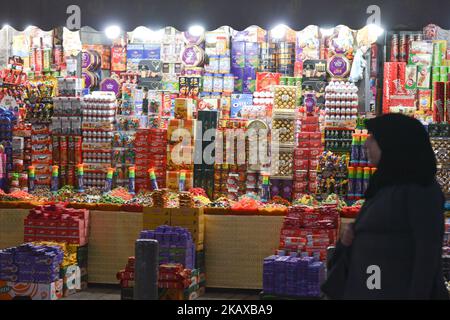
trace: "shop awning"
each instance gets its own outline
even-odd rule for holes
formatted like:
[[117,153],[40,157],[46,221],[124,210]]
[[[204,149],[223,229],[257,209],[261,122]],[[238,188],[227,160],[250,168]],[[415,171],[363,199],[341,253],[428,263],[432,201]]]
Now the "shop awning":
[[268,29],[282,22],[296,31],[311,24],[323,27],[331,27],[342,24],[354,29],[359,29],[366,25],[368,16],[367,8],[372,5],[377,5],[380,9],[382,27],[387,30],[420,30],[431,22],[450,30],[450,1],[432,0],[331,0],[77,0],[0,0],[0,24],[7,24],[21,31],[31,24],[47,31],[58,26],[65,26],[69,16],[66,12],[69,5],[78,5],[81,10],[81,26],[89,26],[101,31],[110,24],[120,25],[123,30],[131,31],[140,26],[155,28],[171,26],[183,31],[193,24],[199,24],[209,31],[225,25],[241,31],[252,24]]

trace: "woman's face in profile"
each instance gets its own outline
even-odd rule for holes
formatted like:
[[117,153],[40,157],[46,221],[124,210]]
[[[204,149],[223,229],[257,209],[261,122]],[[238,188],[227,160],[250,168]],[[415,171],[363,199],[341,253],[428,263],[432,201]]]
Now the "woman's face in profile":
[[380,160],[381,156],[381,150],[377,142],[373,136],[374,135],[369,135],[365,143],[365,145],[367,149],[369,162],[374,165],[377,166]]

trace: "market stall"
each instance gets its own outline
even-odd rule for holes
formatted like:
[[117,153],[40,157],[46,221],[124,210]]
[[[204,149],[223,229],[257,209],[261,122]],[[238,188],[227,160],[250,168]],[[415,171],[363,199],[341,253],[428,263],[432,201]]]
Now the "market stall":
[[[280,233],[283,221],[283,216],[277,215],[273,216],[205,214],[205,228],[204,232],[205,252],[205,267],[207,271],[207,286],[213,288],[262,289],[262,262],[264,258],[274,252],[278,248]],[[116,274],[128,257],[134,256],[134,242],[141,231],[153,221],[153,225],[170,224],[166,219],[162,224],[156,216],[144,222],[143,213],[137,212],[113,211],[94,211],[90,211],[90,231],[88,251],[88,275],[89,283],[108,284],[117,284]],[[23,241],[24,220],[29,213],[28,209],[0,209],[0,247],[5,248],[20,245]],[[343,217],[341,224],[342,228],[353,220]]]
[[[448,150],[450,107],[448,39],[446,31],[432,24],[419,32],[388,34],[389,61],[381,61],[381,27],[373,23],[356,30],[344,25],[326,29],[314,24],[296,30],[281,24],[269,30],[253,25],[239,32],[235,24],[208,31],[199,25],[181,30],[169,26],[158,30],[140,27],[128,32],[116,25],[110,25],[104,32],[86,27],[73,31],[64,27],[45,31],[33,26],[21,32],[6,26],[0,32],[0,38],[6,46],[0,88],[0,251],[8,265],[2,279],[16,284],[46,280],[57,286],[59,279],[55,273],[51,279],[41,279],[25,268],[19,268],[10,260],[24,251],[32,254],[44,247],[63,268],[78,266],[82,283],[120,283],[124,297],[132,298],[134,282],[134,244],[137,239],[154,239],[160,244],[158,268],[164,276],[158,280],[161,299],[192,299],[201,295],[205,287],[259,289],[274,296],[318,297],[326,271],[327,248],[335,245],[346,224],[352,222],[364,202],[364,194],[376,169],[369,161],[365,144],[368,138],[364,120],[382,113],[401,112],[417,118],[428,128],[439,163],[438,180],[448,194]],[[295,276],[301,280],[295,288],[285,280]],[[103,9],[101,1],[83,9]],[[43,8],[44,2],[37,1],[34,8]],[[129,7],[142,6],[131,1]],[[110,5],[117,10],[117,1]]]

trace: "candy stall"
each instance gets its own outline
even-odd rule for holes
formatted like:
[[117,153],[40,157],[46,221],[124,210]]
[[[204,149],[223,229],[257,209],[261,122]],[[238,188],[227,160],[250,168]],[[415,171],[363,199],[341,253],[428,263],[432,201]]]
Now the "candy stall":
[[[0,272],[0,282],[37,284],[40,290],[53,292],[49,299],[70,295],[91,283],[120,284],[123,299],[131,299],[134,282],[134,244],[137,239],[156,239],[161,246],[158,280],[160,299],[194,299],[204,293],[205,288],[263,289],[265,298],[285,296],[317,298],[326,272],[327,248],[336,244],[344,227],[356,217],[364,201],[364,193],[376,169],[369,161],[365,145],[368,135],[363,120],[388,112],[402,112],[418,118],[427,125],[439,163],[438,179],[448,195],[448,143],[450,114],[447,47],[446,33],[436,26],[427,26],[422,33],[392,35],[389,62],[380,60],[380,29],[373,24],[357,30],[341,24],[327,30],[314,24],[298,31],[283,25],[267,30],[254,25],[241,31],[225,26],[209,31],[198,26],[184,31],[169,26],[155,31],[142,26],[128,32],[115,28],[102,31],[84,27],[75,31],[64,28],[44,30],[32,26],[21,32],[6,26],[0,32],[11,38],[8,58],[2,67],[0,87],[0,262],[9,266]],[[18,256],[24,259],[36,252],[47,252],[56,268],[47,278],[36,276],[21,263],[16,269],[11,261]],[[384,78],[377,72],[384,61]],[[47,271],[37,262],[33,269]]]

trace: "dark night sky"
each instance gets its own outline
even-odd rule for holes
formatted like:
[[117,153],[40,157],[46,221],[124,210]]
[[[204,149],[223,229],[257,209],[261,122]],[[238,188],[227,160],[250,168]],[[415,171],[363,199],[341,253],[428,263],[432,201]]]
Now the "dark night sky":
[[223,25],[228,25],[240,31],[251,25],[258,25],[267,29],[281,22],[297,30],[311,24],[327,27],[343,24],[355,29],[363,28],[367,19],[366,8],[373,4],[380,6],[382,26],[388,30],[419,30],[429,23],[435,23],[446,29],[450,29],[450,1],[444,0],[313,0],[192,0],[188,1],[180,0],[58,0],[0,0],[0,23],[10,25],[18,29],[23,29],[29,25],[35,25],[43,29],[64,25],[67,18],[66,9],[69,4],[76,4],[80,6],[82,14],[82,26],[90,26],[102,31],[108,25],[114,23],[129,31],[141,25],[153,28],[172,26],[183,31],[195,23],[203,25],[207,29],[211,30]]

